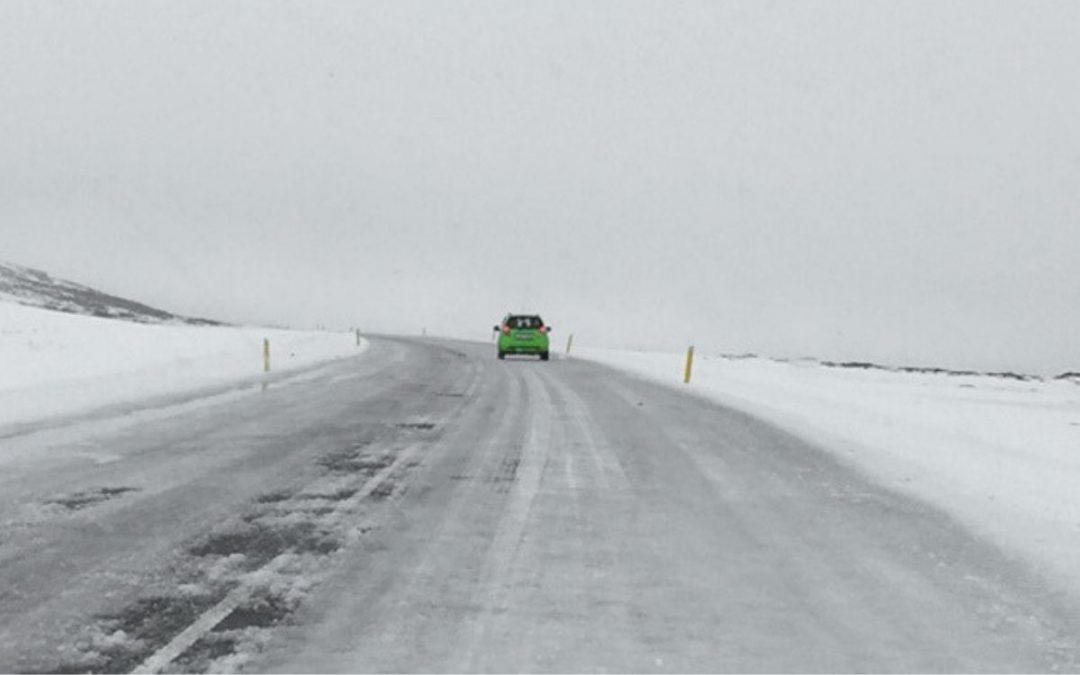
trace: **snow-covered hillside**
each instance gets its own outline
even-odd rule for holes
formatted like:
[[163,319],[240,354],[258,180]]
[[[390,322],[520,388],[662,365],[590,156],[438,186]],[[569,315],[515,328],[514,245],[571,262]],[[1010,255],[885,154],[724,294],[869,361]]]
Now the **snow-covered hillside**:
[[584,349],[582,356],[692,391],[769,420],[817,443],[885,484],[927,500],[1043,568],[1056,573],[1080,593],[1080,435],[1080,383],[1066,377],[1048,381],[988,375],[890,371],[874,368],[838,368],[811,361],[779,362],[761,358],[697,357],[691,385],[681,384],[684,355]]
[[147,398],[225,385],[263,376],[263,339],[270,339],[273,374],[359,353],[362,349],[351,334],[224,326],[173,324],[149,324],[79,315],[0,301],[0,436],[6,427],[119,403],[142,401]]
[[133,301],[108,294],[80,284],[53,277],[45,272],[8,263],[0,262],[0,300],[14,301],[20,304],[71,313],[149,323],[183,323],[197,325],[213,325],[219,322],[183,317]]

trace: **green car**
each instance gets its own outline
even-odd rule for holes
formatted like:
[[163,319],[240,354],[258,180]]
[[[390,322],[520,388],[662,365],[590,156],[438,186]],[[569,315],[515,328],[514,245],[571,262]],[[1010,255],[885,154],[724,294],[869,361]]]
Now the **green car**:
[[549,335],[551,328],[545,325],[541,317],[537,315],[511,315],[506,316],[500,325],[495,326],[493,330],[499,333],[497,354],[499,359],[504,359],[507,354],[535,354],[545,361],[549,359]]

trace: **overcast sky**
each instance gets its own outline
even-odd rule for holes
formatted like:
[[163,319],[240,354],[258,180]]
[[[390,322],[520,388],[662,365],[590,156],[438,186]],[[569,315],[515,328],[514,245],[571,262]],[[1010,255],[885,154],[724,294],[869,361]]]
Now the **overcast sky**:
[[0,0],[0,257],[174,310],[232,320],[485,337],[507,309],[540,311],[563,340],[572,331],[583,344],[678,349],[693,341],[704,350],[1055,372],[1080,366],[1080,2],[869,2],[633,2],[397,2],[297,2]]

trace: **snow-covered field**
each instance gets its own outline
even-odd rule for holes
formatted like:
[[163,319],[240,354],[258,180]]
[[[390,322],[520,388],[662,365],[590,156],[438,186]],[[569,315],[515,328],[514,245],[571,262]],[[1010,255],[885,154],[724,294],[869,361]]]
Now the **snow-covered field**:
[[272,373],[278,373],[353,354],[366,347],[366,342],[358,348],[352,334],[240,327],[145,324],[52,311],[0,301],[0,427],[83,411],[97,407],[228,384],[262,376],[263,338],[270,339]]
[[833,451],[879,481],[930,502],[1080,592],[1080,385],[1068,380],[1020,381],[998,377],[911,373],[826,367],[814,362],[781,362],[758,358],[736,359],[698,355],[691,385],[681,384],[684,355],[585,349],[578,355],[696,392],[771,421]]

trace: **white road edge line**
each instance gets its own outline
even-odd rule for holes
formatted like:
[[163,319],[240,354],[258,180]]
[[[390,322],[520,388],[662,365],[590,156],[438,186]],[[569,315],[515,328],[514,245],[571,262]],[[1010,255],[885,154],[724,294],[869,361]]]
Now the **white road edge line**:
[[[148,675],[158,673],[193,645],[216,625],[249,598],[256,587],[247,583],[242,583],[216,605],[208,610],[187,628],[130,672],[139,675]],[[354,504],[366,498],[386,480],[399,467],[412,459],[420,447],[420,443],[414,443],[403,450],[393,462],[367,481],[358,493],[348,501]],[[249,575],[263,571],[275,572],[282,563],[282,556],[278,556],[261,567],[248,573]]]

